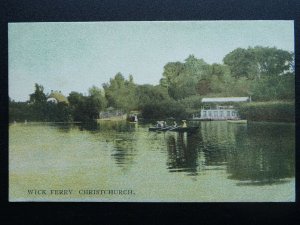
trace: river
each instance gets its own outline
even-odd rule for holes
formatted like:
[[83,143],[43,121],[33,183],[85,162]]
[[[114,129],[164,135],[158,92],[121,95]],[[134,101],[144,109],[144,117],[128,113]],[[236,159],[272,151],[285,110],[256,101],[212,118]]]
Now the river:
[[[287,123],[272,123],[254,122],[246,124],[235,124],[224,121],[196,122],[200,129],[194,134],[170,132],[149,132],[150,123],[138,124],[105,121],[97,124],[32,123],[22,124],[9,124],[9,201],[94,201],[105,202],[109,201],[118,202],[123,201],[140,202],[270,202],[295,201],[295,125]],[[113,192],[108,190],[118,190]]]

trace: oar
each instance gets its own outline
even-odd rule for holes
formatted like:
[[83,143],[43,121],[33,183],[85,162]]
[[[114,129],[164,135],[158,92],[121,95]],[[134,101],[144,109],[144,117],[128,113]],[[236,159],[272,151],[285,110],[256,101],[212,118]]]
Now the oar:
[[180,128],[180,126],[176,126],[178,127],[172,127],[174,128],[167,130],[170,131],[176,129],[176,128]]
[[167,126],[169,127],[165,127],[158,130],[157,131],[167,130],[169,128],[173,126]]

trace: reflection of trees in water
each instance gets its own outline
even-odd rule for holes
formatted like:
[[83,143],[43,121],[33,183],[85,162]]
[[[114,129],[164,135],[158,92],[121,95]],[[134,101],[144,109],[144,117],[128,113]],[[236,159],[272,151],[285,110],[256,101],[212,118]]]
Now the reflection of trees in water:
[[79,127],[80,127],[80,130],[86,130],[95,132],[106,131],[125,132],[134,132],[137,127],[137,124],[133,123],[130,123],[126,121],[99,121],[97,122],[81,123]]
[[134,162],[134,158],[136,154],[136,148],[134,148],[134,140],[126,139],[116,139],[114,142],[114,149],[111,155],[115,160],[117,165],[121,166],[119,167],[127,168]]
[[83,123],[78,124],[79,129],[82,131],[86,130],[89,131],[99,131],[100,126],[99,125],[98,123],[91,121],[93,122],[89,122]]
[[235,134],[238,126],[233,126],[225,121],[226,122],[214,121],[210,122],[201,122],[197,124],[200,126],[200,132],[192,135],[182,134],[176,134],[169,136],[167,140],[168,152],[168,168],[172,171],[179,171],[190,172],[196,176],[198,170],[204,169],[208,166],[218,166],[226,164],[227,160],[227,155],[235,146]]
[[74,128],[74,124],[70,123],[49,123],[49,126],[57,128],[58,131],[61,132],[66,133],[70,132],[71,129]]
[[88,123],[84,123],[80,125],[80,130],[87,130],[93,133],[95,138],[102,142],[106,142],[112,149],[111,155],[115,160],[117,165],[127,170],[132,163],[133,163],[136,152],[135,144],[136,134],[137,124],[129,123],[125,121],[102,121],[100,122]]
[[198,147],[199,137],[195,136],[198,134],[192,134],[190,135],[186,133],[179,133],[177,134],[171,135],[167,137],[168,163],[167,161],[168,169],[171,171],[181,171],[188,172],[190,176],[191,175],[196,175],[197,173],[197,168],[199,164],[198,159]]
[[204,153],[205,157],[205,166],[219,166],[227,163],[227,154],[235,147],[236,137],[236,133],[238,128],[245,129],[245,125],[229,124],[225,121],[213,121],[209,122],[201,122],[200,132],[202,140],[200,144],[201,149]]
[[237,136],[236,148],[228,154],[228,160],[227,171],[231,174],[228,178],[242,181],[246,181],[241,184],[248,185],[258,185],[271,184],[281,182],[281,179],[294,177],[294,164],[295,166],[294,151],[295,147],[294,140],[294,127],[290,125],[266,124],[249,124],[246,132],[237,131],[236,138]]
[[167,132],[168,133],[149,133],[147,129],[140,126],[138,129],[135,124],[123,123],[114,123],[108,122],[101,124],[96,123],[87,127],[80,126],[92,133],[96,141],[106,142],[111,154],[117,165],[125,169],[129,168],[134,162],[139,146],[147,150],[160,149],[164,152],[167,147],[167,164],[169,171],[180,171],[185,172],[190,175],[197,175],[197,172],[203,169],[224,169],[225,165],[230,179],[241,181],[240,185],[257,185],[272,184],[280,182],[285,178],[294,177],[294,168],[295,164],[294,153],[295,146],[294,133],[294,126],[290,124],[255,123],[243,124],[234,124],[218,121],[210,122],[199,122],[200,127],[199,132],[191,135]]
[[295,143],[294,136],[294,126],[290,124],[252,123],[247,125],[241,124],[233,124],[225,122],[201,122],[200,134],[202,141],[198,143],[205,156],[205,166],[211,166],[226,165],[227,171],[230,175],[229,178],[242,181],[243,186],[252,184],[261,185],[281,182],[285,178],[294,177],[294,167],[295,163],[294,156]]

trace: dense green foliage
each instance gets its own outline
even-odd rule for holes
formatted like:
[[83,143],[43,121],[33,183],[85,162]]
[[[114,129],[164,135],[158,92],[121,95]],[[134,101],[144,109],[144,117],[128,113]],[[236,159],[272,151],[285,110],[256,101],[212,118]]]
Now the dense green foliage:
[[117,109],[123,109],[127,111],[133,110],[137,108],[136,93],[136,86],[133,81],[133,78],[130,74],[129,80],[126,80],[121,73],[117,73],[113,79],[110,79],[110,83],[107,83],[103,85],[104,90],[105,92],[105,96],[108,102],[108,105]]
[[9,120],[10,122],[17,121],[15,122],[34,121],[41,121],[45,122],[48,121],[55,122],[59,122],[72,121],[72,118],[70,109],[67,104],[62,102],[57,104],[50,102],[37,102],[33,103],[27,102],[18,102],[10,101],[9,104]]
[[294,102],[286,102],[279,101],[275,102],[254,102],[246,104],[242,104],[238,107],[239,109],[239,114],[240,114],[242,118],[246,118],[251,121],[263,121],[284,122],[294,122],[295,118],[295,107]]
[[[71,92],[67,98],[68,102],[60,102],[56,104],[47,101],[47,97],[42,86],[35,84],[35,92],[30,95],[30,101],[26,103],[10,102],[10,121],[16,120],[53,121],[85,121],[99,118],[99,113],[110,107],[124,112],[139,111],[145,119],[155,119],[172,117],[177,118],[186,118],[199,111],[201,104],[201,98],[207,97],[251,96],[253,101],[257,102],[266,101],[293,101],[295,97],[294,92],[295,85],[294,58],[293,53],[274,48],[256,46],[245,49],[239,48],[234,50],[225,56],[223,60],[224,64],[208,64],[202,59],[198,59],[192,55],[188,56],[183,62],[169,62],[164,66],[162,77],[159,85],[136,85],[131,74],[127,80],[121,73],[118,73],[100,88],[93,86],[87,96],[76,92]],[[256,120],[277,120],[280,118],[268,116],[269,110],[278,110],[277,114],[289,118],[292,113],[283,113],[282,103],[272,103],[270,107],[266,102],[265,106],[257,105],[259,111],[254,111],[256,106],[252,104],[241,108],[243,115]],[[289,104],[285,110],[294,110]]]
[[229,65],[233,77],[245,77],[249,79],[259,79],[264,77],[277,76],[282,74],[286,71],[289,70],[293,62],[293,54],[286,51],[275,48],[272,48],[256,46],[257,47],[245,49],[239,48],[226,55],[223,60],[226,65]]
[[47,98],[44,92],[44,87],[38,84],[35,84],[35,92],[31,94],[30,95],[30,102],[33,103],[42,103],[46,102]]

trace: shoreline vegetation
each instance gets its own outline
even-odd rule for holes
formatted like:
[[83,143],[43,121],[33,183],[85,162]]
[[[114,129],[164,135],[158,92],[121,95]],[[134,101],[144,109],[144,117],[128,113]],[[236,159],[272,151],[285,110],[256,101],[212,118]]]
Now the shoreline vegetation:
[[238,48],[227,54],[223,59],[223,64],[208,64],[203,59],[199,59],[192,55],[188,56],[183,62],[169,62],[164,66],[162,77],[158,85],[145,84],[141,85],[135,83],[131,74],[127,80],[121,73],[117,73],[109,82],[102,84],[102,87],[94,86],[90,88],[87,95],[73,91],[66,97],[59,92],[44,93],[44,86],[35,83],[35,92],[29,95],[29,100],[25,102],[16,102],[9,97],[9,122],[74,122],[85,122],[99,119],[99,114],[108,110],[117,110],[129,115],[131,111],[139,112],[139,117],[147,120],[166,119],[171,118],[175,120],[188,119],[194,114],[199,113],[202,106],[201,98],[209,97],[251,96],[253,102],[235,104],[241,117],[250,121],[285,122],[295,122],[295,76],[294,53],[275,48],[256,46],[245,49]]
[[289,102],[277,101],[275,102],[252,102],[247,104],[243,104],[239,107],[238,108],[239,114],[240,112],[241,117],[246,118],[250,121],[254,121],[275,122],[295,122],[295,106],[294,102]]

